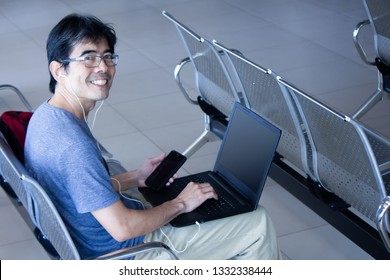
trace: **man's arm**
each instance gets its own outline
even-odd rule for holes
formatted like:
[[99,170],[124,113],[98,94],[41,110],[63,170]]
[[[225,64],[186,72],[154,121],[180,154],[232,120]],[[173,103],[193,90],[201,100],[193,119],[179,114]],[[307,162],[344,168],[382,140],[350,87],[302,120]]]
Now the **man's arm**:
[[185,189],[174,199],[154,208],[143,210],[135,210],[126,208],[123,203],[119,200],[115,203],[105,208],[92,212],[93,215],[110,234],[114,239],[120,242],[149,233],[163,226],[180,214],[192,211],[200,205],[206,200],[211,198],[218,199],[217,195],[209,183],[196,184],[198,183],[189,183]]

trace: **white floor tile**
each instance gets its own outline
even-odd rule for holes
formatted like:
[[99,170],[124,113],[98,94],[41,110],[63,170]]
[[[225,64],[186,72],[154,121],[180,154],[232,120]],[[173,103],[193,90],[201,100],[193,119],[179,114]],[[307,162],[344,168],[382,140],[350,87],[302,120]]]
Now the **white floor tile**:
[[0,198],[0,220],[3,225],[0,229],[0,245],[5,245],[10,243],[14,243],[22,240],[26,240],[31,239],[33,235],[31,230],[18,212],[13,204],[9,201],[8,196],[4,198]]
[[21,241],[14,243],[10,243],[6,245],[0,245],[0,259],[5,260],[51,260],[50,256],[44,251],[42,247],[33,236],[32,239]]
[[283,236],[307,230],[308,231],[317,227],[327,224],[325,221],[299,201],[296,199],[289,193],[270,179],[269,179],[263,192],[260,202],[269,212],[270,215],[273,220],[278,236]]
[[278,238],[282,252],[292,259],[297,260],[310,260],[314,259],[319,260],[371,260],[372,257],[352,243],[351,241],[342,235],[329,225],[325,225],[306,231],[299,232],[281,237]]

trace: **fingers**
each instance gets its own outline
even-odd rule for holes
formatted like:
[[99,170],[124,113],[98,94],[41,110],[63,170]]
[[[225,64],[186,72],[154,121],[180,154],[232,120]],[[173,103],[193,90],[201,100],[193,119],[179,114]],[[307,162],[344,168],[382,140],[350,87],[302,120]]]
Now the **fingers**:
[[191,184],[195,187],[193,188],[197,188],[200,194],[208,199],[212,198],[217,199],[218,199],[218,196],[213,187],[208,183],[196,183],[192,182],[188,184]]
[[150,159],[150,160],[153,165],[157,165],[157,164],[161,163],[161,161],[165,158],[166,154],[164,153],[163,153],[160,155],[155,157]]
[[215,198],[213,199],[218,199],[218,195],[209,183],[198,183],[190,182],[183,191],[179,194],[178,198],[185,203],[185,212],[189,212],[193,210],[207,200],[210,199]]
[[174,181],[178,176],[178,175],[176,172],[169,180],[166,184],[166,186],[170,186],[170,183],[171,185]]

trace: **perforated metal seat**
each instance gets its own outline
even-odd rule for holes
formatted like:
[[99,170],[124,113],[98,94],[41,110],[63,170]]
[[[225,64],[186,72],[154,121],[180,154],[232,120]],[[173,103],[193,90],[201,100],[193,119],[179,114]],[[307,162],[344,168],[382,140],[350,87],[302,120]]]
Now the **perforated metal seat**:
[[[245,103],[245,98],[237,92],[235,85],[219,53],[210,41],[201,37],[178,21],[171,15],[164,11],[163,15],[173,22],[183,42],[188,53],[189,57],[182,60],[175,69],[175,79],[181,91],[187,100],[192,104],[199,105],[205,115],[205,127],[203,132],[195,142],[186,149],[183,154],[189,157],[207,142],[223,137],[226,127],[228,118],[235,102]],[[180,74],[184,66],[190,62],[194,68],[196,89],[199,98],[193,99],[187,90],[185,85],[181,79]]]
[[[2,148],[2,153],[0,153],[0,173],[2,177],[4,183],[6,183],[9,188],[14,192],[19,203],[27,209],[31,209],[31,203],[30,199],[23,182],[20,178],[21,174],[16,171],[24,167],[22,165],[19,161],[14,161],[11,165],[7,157],[7,153],[12,153],[4,137],[0,131],[0,147]],[[5,149],[9,149],[9,152],[3,150]]]
[[[385,245],[390,252],[389,219],[390,200],[389,191],[386,187],[389,183],[384,181],[389,179],[387,173],[382,174],[373,150],[367,137],[373,138],[375,133],[367,130],[357,121],[346,116],[341,115],[312,97],[309,96],[280,78],[281,83],[287,87],[297,102],[297,106],[302,113],[302,117],[308,125],[308,131],[311,135],[315,144],[313,163],[319,181],[322,186],[344,200],[365,217],[375,223]],[[377,145],[384,145],[381,147],[390,151],[390,143],[381,139],[382,143],[377,141]]]
[[314,177],[311,164],[312,160],[306,160],[311,158],[311,139],[307,138],[301,128],[301,120],[300,120],[290,96],[284,86],[279,84],[277,80],[277,75],[270,70],[263,68],[250,60],[224,46],[216,41],[212,42],[224,52],[230,62],[240,84],[243,92],[247,99],[249,108],[256,112],[274,124],[282,130],[282,135],[277,150],[278,154],[280,155],[291,164],[303,171],[311,177]]

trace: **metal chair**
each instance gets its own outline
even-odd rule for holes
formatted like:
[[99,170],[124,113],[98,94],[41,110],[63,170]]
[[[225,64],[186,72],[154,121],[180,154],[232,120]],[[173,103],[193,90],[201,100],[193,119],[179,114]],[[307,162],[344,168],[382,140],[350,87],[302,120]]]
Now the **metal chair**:
[[[373,149],[368,138],[374,138],[375,133],[362,126],[358,121],[342,115],[316,100],[282,79],[278,81],[288,88],[291,95],[294,95],[297,106],[308,126],[308,132],[312,136],[315,146],[313,151],[316,155],[313,163],[318,179],[322,186],[345,201],[363,216],[375,224],[386,248],[390,252],[389,222],[390,194],[388,170],[381,170]],[[387,150],[387,158],[390,150],[390,142],[380,137],[375,137],[379,140],[376,145],[381,145],[383,150]]]
[[[80,259],[80,256],[67,229],[55,207],[51,200],[39,183],[30,176],[23,165],[15,155],[3,135],[0,132],[0,174],[2,178],[1,185],[7,184],[15,194],[19,204],[23,206],[30,220],[35,227],[33,231],[39,241],[44,248],[53,258],[66,259]],[[148,242],[122,250],[98,257],[97,259],[125,259],[129,258],[152,251],[161,251],[166,252],[173,260],[178,258],[169,247],[163,243],[159,242]],[[117,160],[107,157],[106,161],[109,169],[110,175],[114,175],[125,171],[124,167]],[[32,107],[17,88],[9,85],[0,86],[1,89],[10,89],[17,94],[27,108],[32,110]],[[106,155],[111,155],[108,151]]]
[[[387,0],[363,0],[364,5],[369,18],[370,19],[358,23],[353,32],[353,40],[358,53],[364,62],[370,65],[376,65],[378,72],[378,83],[377,88],[368,100],[353,114],[353,118],[359,119],[380,101],[384,100],[389,98],[390,90],[390,24],[389,26],[390,18],[390,2]],[[368,57],[359,39],[362,28],[371,25],[374,33],[374,39],[376,54],[377,56],[374,61]]]
[[[182,153],[189,157],[207,142],[222,138],[224,134],[229,116],[235,102],[246,103],[245,97],[240,94],[236,89],[235,85],[221,57],[221,55],[215,48],[212,43],[198,35],[178,21],[168,13],[164,11],[161,13],[172,22],[173,22],[179,33],[189,55],[189,57],[182,60],[175,68],[175,79],[180,89],[184,96],[191,104],[198,105],[204,113],[205,120],[203,133]],[[196,87],[199,95],[196,101],[192,98],[181,80],[180,74],[184,66],[190,62],[194,65]]]
[[282,135],[277,150],[278,154],[291,165],[305,172],[309,177],[314,179],[313,170],[311,164],[312,160],[306,160],[311,158],[311,154],[312,141],[306,136],[301,128],[301,120],[300,120],[290,96],[284,86],[280,85],[277,80],[277,75],[270,70],[263,68],[255,63],[226,47],[214,40],[213,44],[223,51],[231,64],[235,74],[247,99],[249,108],[262,116],[274,124],[282,130]]
[[[23,197],[22,201],[33,223],[50,243],[58,254],[54,256],[63,259],[71,259],[76,260],[81,258],[65,225],[51,200],[38,182],[29,175],[24,167],[17,159],[4,139],[0,138],[0,151],[1,173],[4,178],[13,188],[19,197]],[[174,259],[177,259],[176,255],[164,243],[156,242],[152,242],[139,245],[98,257],[97,259],[125,259],[133,257],[139,254],[145,253],[153,250],[165,252]]]

